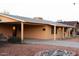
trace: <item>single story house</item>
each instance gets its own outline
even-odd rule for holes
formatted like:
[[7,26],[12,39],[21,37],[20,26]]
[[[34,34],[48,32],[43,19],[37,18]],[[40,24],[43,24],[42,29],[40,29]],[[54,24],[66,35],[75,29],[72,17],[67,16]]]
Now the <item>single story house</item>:
[[76,35],[79,35],[79,22],[77,21],[64,21],[60,22],[60,23],[68,25],[74,26],[76,30]]
[[[59,39],[64,39],[68,37],[68,38],[74,36],[75,36],[75,27],[73,26],[68,25],[60,23],[52,22],[53,21],[48,21],[44,20],[40,17],[36,18],[38,17],[32,18],[31,18],[20,16],[15,15],[5,14],[1,13],[0,16],[0,33],[2,33],[6,38],[7,36],[7,39],[12,36],[15,36],[21,38],[22,43],[23,41],[24,40],[29,38],[32,39],[45,39],[43,40],[48,39],[54,40]],[[72,34],[69,33],[73,32],[72,33]]]

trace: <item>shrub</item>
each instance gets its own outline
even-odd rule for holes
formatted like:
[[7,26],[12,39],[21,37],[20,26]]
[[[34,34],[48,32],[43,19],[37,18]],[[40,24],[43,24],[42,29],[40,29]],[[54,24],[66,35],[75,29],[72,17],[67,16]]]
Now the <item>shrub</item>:
[[13,43],[21,43],[21,39],[14,36],[12,38],[11,36],[8,40],[8,42]]

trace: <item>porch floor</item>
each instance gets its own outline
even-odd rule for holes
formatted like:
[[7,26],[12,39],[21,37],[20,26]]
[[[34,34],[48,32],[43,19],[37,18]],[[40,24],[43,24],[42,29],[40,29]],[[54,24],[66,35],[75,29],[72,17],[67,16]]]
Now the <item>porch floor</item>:
[[[32,39],[31,39],[24,40],[24,43],[29,44],[38,44],[43,45],[41,44],[46,45],[52,45],[61,46],[68,47],[79,48],[79,42],[74,41],[75,39],[74,40],[72,39],[68,40],[70,39],[64,40],[38,40],[34,39],[36,40]],[[77,39],[78,41],[78,38]]]

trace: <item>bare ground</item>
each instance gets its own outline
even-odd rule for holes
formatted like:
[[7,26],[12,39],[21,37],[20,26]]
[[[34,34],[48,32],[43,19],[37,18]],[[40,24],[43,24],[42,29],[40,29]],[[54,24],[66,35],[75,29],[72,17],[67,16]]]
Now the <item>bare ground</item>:
[[[38,45],[24,44],[17,44],[5,43],[1,43],[0,41],[0,56],[32,56],[36,54],[34,53],[37,53],[39,51],[48,49],[53,50],[60,49],[70,51],[75,52],[78,57],[79,55],[79,49],[77,48],[65,47],[61,46],[49,45]],[[72,39],[68,39],[65,41],[78,42],[79,42],[79,38],[76,38]]]
[[72,51],[76,53],[77,56],[79,56],[79,49],[77,48],[64,47],[60,46],[46,45],[35,45],[21,44],[11,44],[7,43],[0,46],[0,55],[3,56],[32,56],[39,51],[47,49],[52,49],[50,50],[59,49],[64,49],[68,51]]

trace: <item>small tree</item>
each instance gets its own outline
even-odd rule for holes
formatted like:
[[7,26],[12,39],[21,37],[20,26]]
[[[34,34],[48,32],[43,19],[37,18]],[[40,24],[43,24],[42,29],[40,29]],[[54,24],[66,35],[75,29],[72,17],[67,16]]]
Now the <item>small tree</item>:
[[0,10],[0,14],[9,14],[9,12],[5,10],[1,11]]

